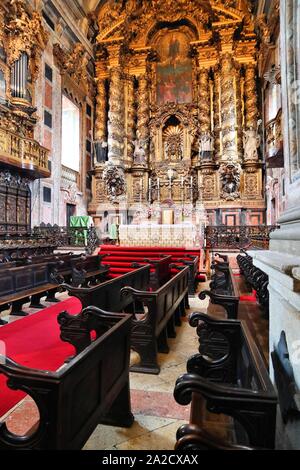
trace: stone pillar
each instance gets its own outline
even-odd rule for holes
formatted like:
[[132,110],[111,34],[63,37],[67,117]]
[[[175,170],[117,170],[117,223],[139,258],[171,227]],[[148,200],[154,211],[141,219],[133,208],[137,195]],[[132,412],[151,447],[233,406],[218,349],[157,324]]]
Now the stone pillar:
[[110,162],[117,165],[120,164],[123,159],[124,153],[124,86],[121,67],[113,67],[110,71],[110,81],[109,102],[108,125],[108,158]]
[[222,148],[221,153],[222,151],[221,159],[225,161],[231,160],[232,161],[237,161],[238,159],[237,133],[236,128],[237,124],[236,105],[235,76],[235,67],[232,54],[228,53],[223,54],[221,58],[220,82],[221,96],[221,112]]
[[[280,3],[281,58],[283,115],[283,127],[285,166],[287,194],[287,211],[279,218],[280,229],[271,234],[270,250],[254,253],[254,263],[261,269],[269,275],[270,309],[270,336],[269,343],[271,352],[278,343],[283,330],[286,334],[288,347],[297,389],[300,390],[300,211],[299,207],[300,199],[300,182],[299,177],[300,145],[299,100],[297,103],[295,76],[295,72],[299,67],[299,55],[295,45],[299,43],[300,30],[295,27],[295,18],[299,18],[300,5],[298,0],[287,0]],[[277,428],[277,447],[281,449],[300,449],[300,420],[290,420],[286,423],[283,422],[280,411],[278,409]],[[271,377],[275,383],[272,364],[271,360]]]
[[256,77],[256,64],[252,63],[246,66],[245,75],[245,126],[247,130],[251,128],[255,129],[257,128],[258,112],[257,100]]
[[211,117],[210,94],[209,70],[205,68],[201,68],[199,74],[199,92],[198,96],[199,116],[199,125],[201,134],[210,133],[211,129]]
[[134,152],[134,145],[133,143],[135,139],[136,112],[135,101],[135,76],[128,75],[126,80],[127,86],[127,157],[128,163],[132,164],[133,160]]

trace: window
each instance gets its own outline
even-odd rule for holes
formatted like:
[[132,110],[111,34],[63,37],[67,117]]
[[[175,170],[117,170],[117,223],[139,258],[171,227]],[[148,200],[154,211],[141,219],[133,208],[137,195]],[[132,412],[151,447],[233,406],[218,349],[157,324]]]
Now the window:
[[45,76],[51,83],[53,80],[53,71],[51,67],[47,64],[45,64]]
[[43,189],[43,201],[47,203],[51,203],[52,196],[51,192],[51,188],[44,186]]
[[52,128],[52,117],[51,113],[47,112],[49,111],[44,111],[44,124],[50,128]]
[[63,94],[62,101],[62,165],[63,165],[75,171],[79,172],[80,166],[80,111],[78,107],[69,99]]

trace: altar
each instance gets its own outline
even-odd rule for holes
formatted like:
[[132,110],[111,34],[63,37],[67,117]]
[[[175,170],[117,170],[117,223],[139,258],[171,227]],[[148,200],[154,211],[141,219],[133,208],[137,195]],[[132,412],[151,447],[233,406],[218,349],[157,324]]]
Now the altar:
[[145,223],[137,225],[135,224],[129,225],[119,225],[119,235],[120,245],[127,246],[142,246],[149,247],[153,246],[172,247],[184,247],[188,249],[201,248],[203,247],[203,236],[201,226],[195,225],[191,223],[185,223],[172,225],[162,224]]

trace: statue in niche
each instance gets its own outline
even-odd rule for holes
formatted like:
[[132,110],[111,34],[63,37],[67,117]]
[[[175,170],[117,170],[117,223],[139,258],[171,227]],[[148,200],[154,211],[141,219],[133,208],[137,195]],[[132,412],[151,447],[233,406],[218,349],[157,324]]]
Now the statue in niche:
[[102,163],[107,161],[108,159],[108,143],[105,141],[99,141],[98,140],[94,142],[95,152],[95,163]]
[[222,198],[228,200],[232,200],[236,199],[240,197],[239,188],[240,190],[240,178],[241,168],[239,164],[234,164],[230,163],[228,164],[223,164],[220,170],[221,186],[222,190],[221,195]]
[[144,147],[144,142],[141,140],[136,140],[132,142],[135,148],[134,151],[134,164],[138,164],[145,165],[146,163],[146,153]]
[[258,159],[258,149],[260,145],[261,141],[261,138],[259,134],[259,129],[262,122],[263,121],[259,120],[256,129],[252,127],[245,131],[243,131],[244,137],[243,136],[244,152],[244,160],[247,161],[257,161]]
[[212,135],[208,132],[204,132],[206,133],[201,134],[199,141],[199,157],[205,156],[207,153],[208,152],[212,152],[214,147],[214,139]]

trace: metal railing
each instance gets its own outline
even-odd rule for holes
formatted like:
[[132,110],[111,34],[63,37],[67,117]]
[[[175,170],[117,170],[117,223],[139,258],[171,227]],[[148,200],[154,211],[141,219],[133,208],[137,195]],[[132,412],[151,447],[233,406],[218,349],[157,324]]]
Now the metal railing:
[[206,249],[235,249],[248,248],[267,249],[269,248],[270,234],[279,227],[275,226],[267,226],[263,225],[259,226],[219,226],[208,226],[205,231]]

